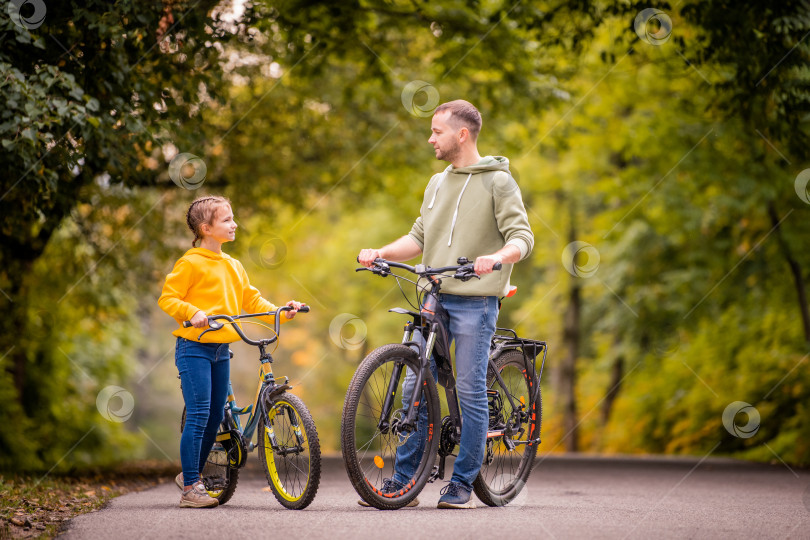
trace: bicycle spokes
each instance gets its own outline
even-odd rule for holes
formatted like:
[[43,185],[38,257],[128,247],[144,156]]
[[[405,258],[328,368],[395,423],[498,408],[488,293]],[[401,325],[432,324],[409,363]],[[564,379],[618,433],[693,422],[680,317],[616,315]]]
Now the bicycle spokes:
[[289,508],[300,509],[306,507],[312,500],[317,490],[320,471],[319,444],[315,427],[310,414],[300,399],[290,394],[284,393],[271,399],[267,406],[266,414],[261,418],[260,455],[270,487],[279,502]]
[[508,503],[516,496],[527,480],[536,453],[538,441],[530,437],[539,437],[540,413],[540,396],[533,402],[531,398],[535,384],[525,372],[522,354],[517,351],[508,351],[495,360],[500,377],[491,372],[488,377],[488,388],[489,423],[483,463],[480,473],[474,484],[476,495],[489,506],[501,506]]

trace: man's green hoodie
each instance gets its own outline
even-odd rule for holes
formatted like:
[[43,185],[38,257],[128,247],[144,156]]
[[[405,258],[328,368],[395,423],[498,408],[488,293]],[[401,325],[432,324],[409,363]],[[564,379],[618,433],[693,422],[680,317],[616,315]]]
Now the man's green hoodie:
[[[527,257],[533,248],[534,238],[528,222],[519,187],[510,174],[508,158],[497,156],[485,156],[477,164],[457,169],[451,165],[431,178],[426,188],[419,218],[415,222],[409,235],[421,248],[423,253],[422,263],[434,267],[456,265],[458,257],[466,257],[473,262],[478,256],[493,254],[509,243],[520,249],[521,260]],[[502,270],[465,282],[448,278],[443,281],[441,292],[466,296],[504,296],[508,291],[512,264],[503,264]]]

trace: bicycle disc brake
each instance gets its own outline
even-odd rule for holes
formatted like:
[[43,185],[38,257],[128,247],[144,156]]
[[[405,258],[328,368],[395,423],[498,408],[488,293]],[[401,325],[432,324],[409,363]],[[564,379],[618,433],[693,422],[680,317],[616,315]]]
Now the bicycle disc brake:
[[403,409],[398,409],[392,413],[392,419],[390,425],[390,429],[391,433],[395,434],[397,438],[397,447],[404,445],[416,431],[416,429],[411,429],[406,431],[402,429],[405,418]]

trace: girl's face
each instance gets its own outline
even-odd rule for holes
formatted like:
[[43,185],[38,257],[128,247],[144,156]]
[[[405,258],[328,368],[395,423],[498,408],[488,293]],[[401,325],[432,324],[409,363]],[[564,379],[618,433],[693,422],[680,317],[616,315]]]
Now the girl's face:
[[202,231],[204,235],[220,243],[219,244],[235,240],[235,233],[237,226],[234,220],[234,216],[230,205],[224,204],[217,207],[211,224],[203,224]]

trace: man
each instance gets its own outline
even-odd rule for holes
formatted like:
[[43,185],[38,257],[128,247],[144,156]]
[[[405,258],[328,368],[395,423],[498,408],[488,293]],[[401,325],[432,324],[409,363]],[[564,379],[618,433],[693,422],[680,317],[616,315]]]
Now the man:
[[[402,262],[423,254],[422,263],[432,267],[455,265],[461,256],[474,260],[474,270],[482,279],[464,282],[450,279],[444,281],[439,301],[450,314],[450,338],[455,340],[457,388],[463,422],[459,451],[450,483],[443,490],[437,508],[473,508],[472,483],[478,474],[483,461],[488,423],[488,407],[486,395],[486,375],[490,341],[494,333],[498,310],[498,297],[507,294],[512,265],[528,256],[532,249],[534,241],[518,186],[510,175],[507,158],[494,156],[480,157],[477,147],[477,138],[482,125],[480,112],[471,104],[460,99],[440,105],[435,111],[428,142],[434,146],[436,158],[451,163],[444,171],[432,177],[426,188],[420,214],[409,234],[379,249],[363,249],[358,256],[359,262],[368,268],[376,258]],[[411,437],[398,449],[394,477],[387,482],[384,489],[389,492],[398,490],[409,481],[423,448],[419,437]],[[412,388],[416,376],[409,369],[403,387]],[[492,272],[495,263],[503,263],[501,272]]]

